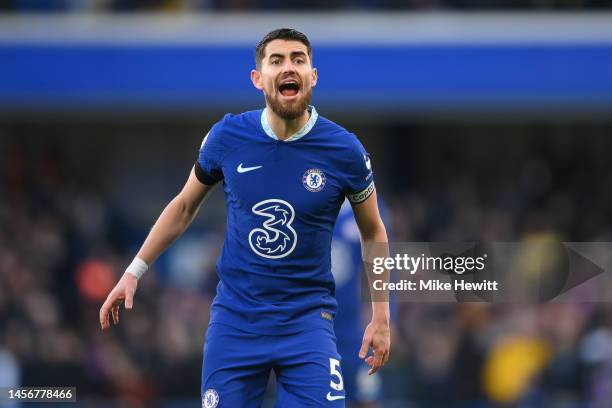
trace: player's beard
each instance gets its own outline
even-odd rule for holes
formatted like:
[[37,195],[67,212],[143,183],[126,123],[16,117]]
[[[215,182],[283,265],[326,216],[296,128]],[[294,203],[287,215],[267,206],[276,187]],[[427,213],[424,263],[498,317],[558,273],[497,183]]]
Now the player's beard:
[[278,95],[276,93],[272,96],[265,92],[264,92],[266,101],[274,113],[284,120],[291,120],[299,118],[309,106],[312,96],[312,89],[310,89],[303,93],[303,97],[296,101],[284,104],[278,99]]

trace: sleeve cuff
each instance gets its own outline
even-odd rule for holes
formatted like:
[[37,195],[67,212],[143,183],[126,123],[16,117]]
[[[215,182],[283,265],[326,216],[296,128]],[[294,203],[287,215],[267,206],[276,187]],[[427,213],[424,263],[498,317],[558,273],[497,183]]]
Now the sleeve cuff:
[[196,176],[197,179],[203,184],[208,185],[212,185],[216,184],[219,180],[218,180],[207,173],[202,168],[199,162],[196,162],[194,166],[194,172]]
[[367,198],[371,196],[375,189],[374,181],[371,181],[369,185],[364,189],[360,191],[355,193],[351,193],[347,194],[347,197],[351,203],[359,203],[364,202]]

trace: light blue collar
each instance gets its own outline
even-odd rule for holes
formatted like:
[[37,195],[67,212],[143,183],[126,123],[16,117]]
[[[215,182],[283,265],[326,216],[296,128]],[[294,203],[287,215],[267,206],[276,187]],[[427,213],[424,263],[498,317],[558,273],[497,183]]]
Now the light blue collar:
[[[310,117],[306,124],[297,132],[288,138],[283,141],[285,142],[294,141],[299,139],[307,134],[313,127],[317,121],[318,115],[314,106],[310,105],[309,104],[308,109],[310,113]],[[270,137],[275,140],[279,140],[269,124],[267,116],[267,108],[264,108],[261,115],[261,124],[266,134]]]

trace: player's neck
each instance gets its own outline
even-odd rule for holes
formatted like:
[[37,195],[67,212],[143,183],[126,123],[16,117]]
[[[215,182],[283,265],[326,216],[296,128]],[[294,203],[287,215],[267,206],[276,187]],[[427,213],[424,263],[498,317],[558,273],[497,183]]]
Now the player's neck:
[[269,108],[266,111],[268,122],[272,130],[279,140],[285,140],[293,135],[304,127],[310,118],[310,113],[307,108],[302,115],[295,119],[284,119],[280,117]]

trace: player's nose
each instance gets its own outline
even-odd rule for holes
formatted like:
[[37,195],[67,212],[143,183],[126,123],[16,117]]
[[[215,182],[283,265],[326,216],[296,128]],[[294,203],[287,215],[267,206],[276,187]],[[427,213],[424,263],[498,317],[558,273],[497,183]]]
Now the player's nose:
[[283,63],[282,69],[282,73],[285,75],[293,73],[296,73],[296,67],[294,63],[289,59]]

